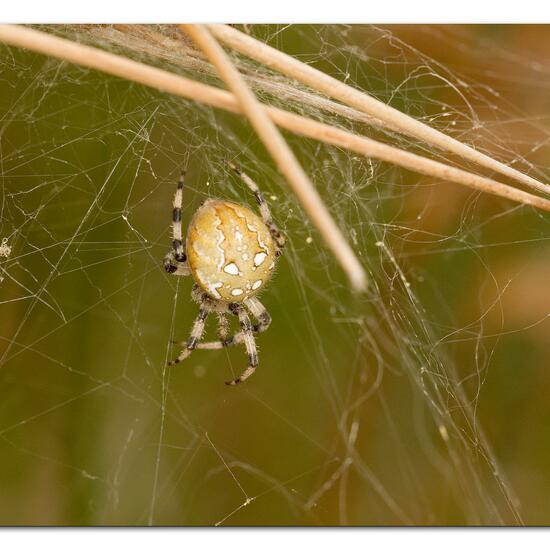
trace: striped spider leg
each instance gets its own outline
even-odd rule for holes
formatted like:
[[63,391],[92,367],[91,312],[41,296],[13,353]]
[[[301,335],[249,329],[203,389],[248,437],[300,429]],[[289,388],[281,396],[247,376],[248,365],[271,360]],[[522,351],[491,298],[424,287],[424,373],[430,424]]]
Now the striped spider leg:
[[183,189],[185,178],[185,171],[182,169],[173,201],[172,218],[172,223],[173,237],[171,250],[165,255],[163,263],[166,272],[172,274],[180,276],[186,276],[191,273],[187,264],[187,257],[184,248],[182,237],[182,211]]
[[243,181],[253,193],[259,208],[262,219],[268,228],[277,247],[276,255],[278,256],[281,254],[286,242],[286,239],[273,220],[273,218],[269,207],[257,185],[238,165],[231,161],[226,161],[227,166],[237,174],[238,174]]
[[[235,385],[244,381],[252,374],[258,365],[258,359],[255,341],[254,334],[263,332],[268,329],[271,323],[271,318],[266,309],[257,297],[252,297],[241,304],[232,304],[228,305],[228,310],[238,316],[241,330],[230,337],[222,337],[217,341],[198,343],[196,349],[210,350],[219,349],[244,343],[248,357],[248,368],[238,378],[226,382],[227,385]],[[246,308],[258,322],[252,325],[245,309]]]

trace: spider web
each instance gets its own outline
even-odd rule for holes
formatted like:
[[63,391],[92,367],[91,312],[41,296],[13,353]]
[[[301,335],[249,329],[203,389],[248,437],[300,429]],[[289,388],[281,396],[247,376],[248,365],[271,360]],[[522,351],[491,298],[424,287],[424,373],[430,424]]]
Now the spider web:
[[[239,118],[93,72],[12,48],[1,47],[0,148],[0,299],[1,475],[0,520],[3,524],[172,524],[183,525],[488,524],[547,523],[548,447],[540,441],[550,409],[544,394],[548,363],[548,218],[541,213],[293,136],[286,137],[370,274],[369,291],[361,298],[352,294],[342,273],[246,123]],[[525,33],[548,38],[548,28],[458,27],[295,26],[248,27],[253,35],[544,181],[549,150],[550,126],[545,108],[550,73]],[[275,278],[261,298],[274,319],[270,331],[258,337],[261,363],[257,373],[242,387],[228,389],[222,382],[239,374],[247,366],[243,348],[196,352],[175,370],[165,365],[177,353],[170,341],[186,338],[198,310],[190,299],[191,279],[168,276],[161,261],[170,244],[171,202],[179,171],[190,156],[184,196],[184,226],[205,197],[220,197],[254,205],[246,187],[223,167],[224,158],[235,158],[259,184],[289,241]],[[48,31],[65,35],[211,82],[217,82],[171,28],[49,27]],[[345,112],[331,112],[323,99],[243,58],[234,57],[262,99],[309,116],[371,135],[450,163],[457,161],[424,145],[369,126]]]

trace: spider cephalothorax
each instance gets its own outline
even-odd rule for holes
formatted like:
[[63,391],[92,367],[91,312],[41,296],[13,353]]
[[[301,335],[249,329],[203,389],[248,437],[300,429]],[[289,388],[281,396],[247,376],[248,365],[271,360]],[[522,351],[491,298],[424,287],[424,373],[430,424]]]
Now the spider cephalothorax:
[[[233,163],[227,163],[237,173],[254,193],[261,217],[245,206],[226,201],[209,199],[197,210],[189,225],[185,248],[182,239],[181,214],[184,175],[180,178],[174,199],[173,210],[173,247],[165,257],[164,265],[167,272],[182,276],[192,274],[196,282],[193,288],[192,297],[201,306],[188,340],[179,344],[184,348],[179,356],[169,364],[174,365],[184,360],[195,349],[216,349],[241,343],[245,345],[250,365],[241,376],[226,384],[236,384],[243,381],[253,373],[259,362],[253,333],[265,331],[272,321],[267,311],[256,296],[268,283],[285,240],[273,221],[268,207],[256,184]],[[210,313],[217,313],[219,341],[201,343],[206,320]],[[228,313],[238,316],[241,330],[229,337]],[[258,321],[251,325],[249,313]]]

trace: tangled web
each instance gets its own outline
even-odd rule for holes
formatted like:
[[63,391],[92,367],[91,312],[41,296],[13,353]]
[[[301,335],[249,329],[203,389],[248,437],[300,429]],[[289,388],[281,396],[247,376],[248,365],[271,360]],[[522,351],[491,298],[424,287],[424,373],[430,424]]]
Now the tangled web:
[[[548,363],[548,218],[536,211],[287,134],[286,138],[368,271],[371,285],[364,296],[353,295],[344,276],[243,119],[91,71],[2,45],[0,113],[0,370],[1,522],[44,524],[321,525],[332,524],[503,524],[548,522],[543,509],[550,481],[540,436],[550,409],[544,394]],[[544,181],[550,137],[550,123],[543,108],[550,72],[522,42],[521,26],[499,31],[481,28],[338,26],[254,26],[245,30],[383,101]],[[184,227],[205,197],[221,197],[255,206],[247,190],[224,166],[223,159],[236,159],[259,184],[289,241],[275,278],[261,298],[273,317],[273,326],[258,338],[261,364],[256,374],[237,389],[222,384],[240,373],[247,362],[242,348],[196,352],[176,369],[165,366],[177,351],[170,342],[186,338],[197,309],[190,299],[191,279],[168,276],[161,261],[170,244],[171,202],[180,168],[190,158],[184,197]],[[171,27],[49,27],[44,30],[115,51],[213,84],[218,80]],[[430,147],[373,127],[344,110],[331,110],[323,98],[237,55],[234,59],[264,101],[455,164],[455,160]]]

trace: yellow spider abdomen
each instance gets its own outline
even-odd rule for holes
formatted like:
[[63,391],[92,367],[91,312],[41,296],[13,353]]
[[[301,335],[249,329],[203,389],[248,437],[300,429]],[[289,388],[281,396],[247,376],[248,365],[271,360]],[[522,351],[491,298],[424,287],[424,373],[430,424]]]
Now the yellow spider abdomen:
[[265,287],[273,272],[276,258],[276,248],[270,233],[262,219],[248,208],[235,203],[219,200],[207,200],[196,212],[189,225],[186,243],[188,263],[195,280],[204,291],[213,298],[227,302],[241,302],[258,293]]

